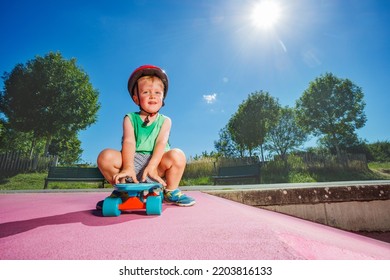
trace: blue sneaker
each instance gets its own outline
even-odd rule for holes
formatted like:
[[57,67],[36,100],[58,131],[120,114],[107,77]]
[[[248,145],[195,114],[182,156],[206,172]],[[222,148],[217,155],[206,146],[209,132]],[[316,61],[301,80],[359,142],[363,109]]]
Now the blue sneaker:
[[171,204],[175,204],[179,206],[191,206],[195,204],[195,200],[192,198],[184,194],[178,189],[171,191],[164,191],[164,201],[167,203]]

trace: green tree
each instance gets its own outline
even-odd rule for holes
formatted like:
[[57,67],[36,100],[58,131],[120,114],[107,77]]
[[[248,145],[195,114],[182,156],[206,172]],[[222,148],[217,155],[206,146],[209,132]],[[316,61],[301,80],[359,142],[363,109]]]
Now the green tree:
[[[358,138],[358,136],[354,133],[350,134],[344,135],[339,135],[338,142],[338,146],[341,151],[354,153],[354,151],[359,154],[359,151],[357,150],[359,146],[364,144],[364,141]],[[324,148],[328,151],[329,151],[333,154],[337,154],[337,150],[333,144],[332,138],[331,138],[327,135],[325,135],[318,140],[319,146]]]
[[326,142],[333,147],[339,157],[341,153],[341,143],[348,138],[352,139],[356,138],[355,130],[365,126],[366,118],[364,111],[365,103],[363,99],[364,95],[361,88],[357,86],[348,79],[340,79],[329,72],[315,79],[304,92],[300,98],[296,103],[297,116],[298,124],[302,126],[307,132],[311,133],[315,136],[325,137]]
[[72,135],[68,134],[63,137],[57,137],[53,139],[49,147],[49,154],[55,155],[59,155],[59,164],[70,165],[80,160],[80,156],[83,151],[81,148],[81,141],[78,139],[76,134]]
[[[74,163],[80,160],[80,156],[82,152],[80,139],[79,141],[76,134],[67,133],[63,135],[57,135],[53,138],[49,147],[48,153],[51,155],[59,155],[59,164],[65,164],[69,165]],[[25,156],[30,156],[31,145],[33,137],[33,132],[21,132],[10,129],[5,126],[3,135],[0,138],[0,153],[4,153],[8,152],[13,151],[23,154]],[[40,140],[36,142],[36,150],[43,150],[45,146],[45,140]]]
[[[5,124],[4,120],[0,119],[0,139],[3,139],[5,132]],[[1,145],[0,147],[1,149]]]
[[233,140],[241,149],[245,149],[249,151],[249,156],[252,156],[254,151],[259,148],[261,152],[262,160],[264,160],[263,151],[263,145],[268,132],[276,123],[278,119],[280,106],[277,99],[273,98],[268,92],[262,91],[251,93],[245,101],[239,105],[238,111],[231,118],[228,123],[228,128]]
[[[30,155],[32,139],[33,139],[33,132],[22,132],[11,129],[5,123],[3,135],[1,135],[0,140],[0,153],[13,152],[17,152],[23,154],[25,157]],[[42,141],[36,142],[36,146],[43,149],[44,145]]]
[[281,109],[280,117],[276,126],[270,129],[267,135],[266,140],[265,149],[275,153],[280,156],[282,160],[286,161],[288,152],[290,152],[294,150],[303,144],[307,139],[307,135],[301,127],[297,125],[295,115],[294,109],[287,107]]
[[98,111],[100,107],[98,100],[98,91],[92,87],[87,74],[76,65],[76,59],[65,60],[60,53],[51,52],[43,57],[38,56],[24,64],[19,64],[9,73],[3,73],[4,89],[0,95],[0,111],[4,116],[9,127],[17,132],[32,133],[31,156],[38,141],[45,140],[45,145],[44,153],[47,153],[52,140],[57,135],[69,134],[74,135],[79,131],[85,129],[96,121]]
[[390,162],[390,141],[378,141],[367,145],[372,157],[373,162],[374,161],[381,162]]
[[233,157],[237,157],[238,155],[242,156],[244,151],[242,149],[240,152],[240,149],[232,139],[232,138],[227,126],[224,127],[224,128],[220,130],[219,135],[219,140],[215,141],[214,142],[214,146],[218,154],[218,155],[229,158]]

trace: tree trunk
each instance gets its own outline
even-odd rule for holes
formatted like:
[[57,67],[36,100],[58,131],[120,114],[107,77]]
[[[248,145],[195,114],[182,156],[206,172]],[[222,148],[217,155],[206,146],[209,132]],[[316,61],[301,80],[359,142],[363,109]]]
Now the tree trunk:
[[261,159],[262,163],[264,163],[264,159],[263,148],[263,144],[260,145]]
[[36,138],[33,136],[31,144],[31,146],[29,154],[29,159],[32,159],[33,157],[34,152],[36,144]]
[[44,156],[47,156],[49,153],[49,147],[51,143],[52,137],[53,136],[48,136],[46,140],[45,148],[44,152]]

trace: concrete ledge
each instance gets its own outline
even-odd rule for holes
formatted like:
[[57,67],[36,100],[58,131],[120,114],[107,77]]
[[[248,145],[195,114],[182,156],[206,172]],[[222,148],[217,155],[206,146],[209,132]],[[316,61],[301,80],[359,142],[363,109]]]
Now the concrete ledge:
[[329,202],[364,201],[379,200],[386,200],[390,199],[390,184],[385,184],[381,185],[367,185],[333,186],[319,187],[319,186],[291,188],[240,190],[217,190],[205,191],[208,193],[243,203],[247,205],[256,206],[279,205],[304,204],[309,204]]
[[372,232],[390,232],[390,200],[374,200],[372,201],[358,201],[330,203],[285,205],[279,206],[272,206],[258,207],[265,209],[275,211],[275,212],[287,214],[292,216],[342,229],[357,232],[363,231]]
[[286,214],[338,228],[351,231],[390,231],[390,184],[370,184],[346,185],[340,186],[336,185],[317,186],[319,185],[291,188],[266,189],[218,190],[206,191],[207,193],[245,204]]

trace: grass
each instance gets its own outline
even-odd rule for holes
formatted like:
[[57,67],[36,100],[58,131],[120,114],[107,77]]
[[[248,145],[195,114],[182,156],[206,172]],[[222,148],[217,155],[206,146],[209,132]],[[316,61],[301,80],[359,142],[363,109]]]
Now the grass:
[[370,169],[381,173],[388,174],[390,175],[390,162],[372,162],[368,164],[368,166]]
[[[36,190],[43,189],[44,185],[44,180],[47,176],[47,172],[42,173],[24,173],[13,176],[8,178],[4,177],[0,178],[0,190]],[[84,189],[97,188],[101,186],[101,183],[73,182],[49,182],[48,189]],[[105,184],[105,187],[109,187],[109,184]]]
[[[294,183],[317,182],[338,181],[361,180],[390,180],[390,162],[386,163],[381,163],[373,162],[368,164],[369,169],[361,170],[350,170],[320,169],[314,170],[299,169],[287,171],[280,167],[264,168],[262,171],[262,184],[283,183]],[[39,190],[43,189],[45,176],[47,176],[47,172],[42,173],[30,173],[20,174],[9,177],[0,177],[0,190]],[[200,166],[200,170],[189,170],[192,174],[185,173],[180,185],[183,186],[206,185],[213,185],[213,181],[211,177],[212,173],[206,174],[207,167],[212,172],[213,168],[209,165],[207,166]],[[100,187],[100,183],[74,182],[50,182],[48,189],[91,189]],[[249,180],[247,181],[229,181],[224,184],[230,185],[248,183],[254,183]],[[110,188],[110,184],[105,184],[105,188]]]
[[213,185],[213,181],[211,177],[207,176],[202,176],[198,178],[183,178],[180,183],[180,186],[186,186],[203,185]]
[[384,179],[390,179],[390,162],[384,162],[386,163],[380,162],[372,162],[368,164],[369,169],[373,171],[376,175],[383,178]]

